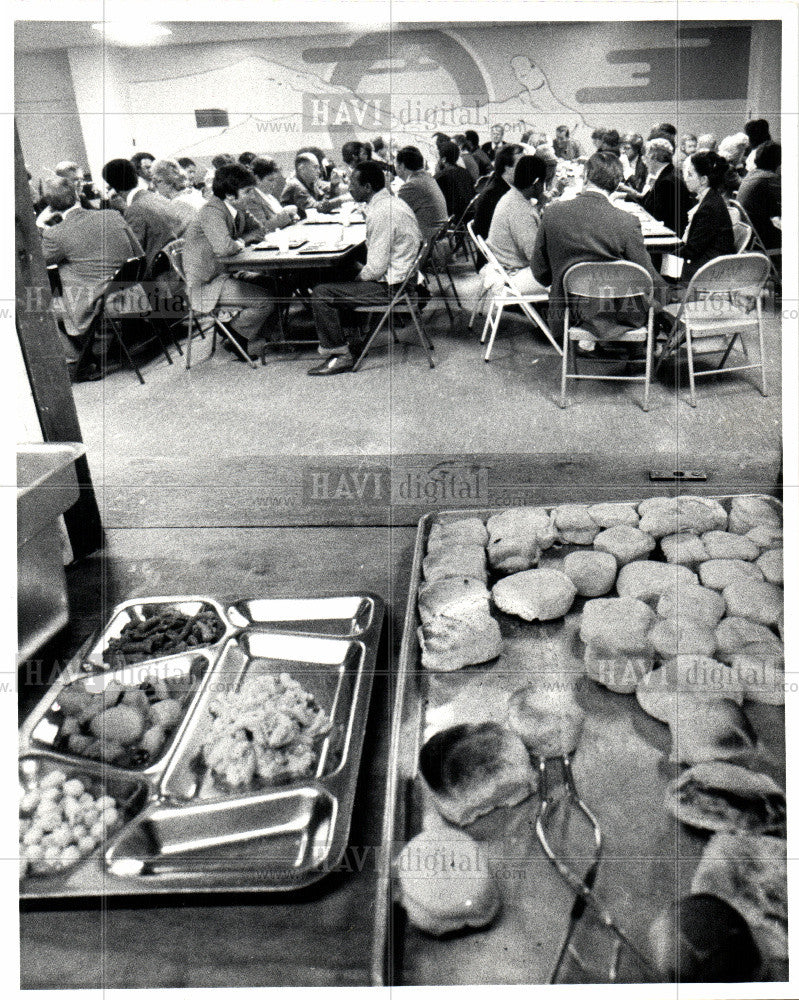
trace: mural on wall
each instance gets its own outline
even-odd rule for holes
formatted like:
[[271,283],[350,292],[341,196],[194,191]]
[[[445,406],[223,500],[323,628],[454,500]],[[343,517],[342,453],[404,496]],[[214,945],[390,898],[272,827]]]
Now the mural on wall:
[[749,26],[728,28],[679,26],[675,45],[666,47],[613,50],[607,53],[606,63],[627,68],[629,77],[634,82],[629,85],[589,87],[578,90],[576,96],[580,103],[614,104],[673,101],[678,97],[682,101],[746,99],[747,92],[751,30]]

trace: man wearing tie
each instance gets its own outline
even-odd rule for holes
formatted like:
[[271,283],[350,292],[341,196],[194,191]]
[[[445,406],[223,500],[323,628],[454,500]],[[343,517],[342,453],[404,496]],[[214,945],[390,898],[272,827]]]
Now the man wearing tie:
[[504,133],[504,126],[500,125],[494,125],[491,129],[491,141],[483,144],[481,148],[493,163],[497,151],[507,144],[503,141]]

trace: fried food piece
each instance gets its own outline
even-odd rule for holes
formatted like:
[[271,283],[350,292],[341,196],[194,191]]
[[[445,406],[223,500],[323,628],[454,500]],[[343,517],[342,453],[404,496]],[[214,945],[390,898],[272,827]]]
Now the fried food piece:
[[710,531],[701,536],[705,548],[707,552],[707,559],[740,559],[746,561],[756,560],[760,552],[759,546],[749,537],[731,532],[719,531]]
[[685,566],[675,563],[660,563],[649,561],[635,561],[623,566],[619,573],[616,586],[619,596],[633,598],[646,602],[657,602],[663,594],[676,588],[694,586],[698,583],[696,575]]
[[487,578],[486,555],[483,546],[459,544],[443,546],[428,554],[423,561],[423,572],[425,580],[431,583],[444,579],[455,577],[468,577],[486,582]]
[[550,687],[535,688],[527,686],[514,692],[508,701],[510,726],[520,737],[529,751],[540,757],[549,758],[573,753],[581,736],[585,720],[585,714],[576,703],[573,690]]
[[496,569],[509,573],[523,571],[537,565],[542,551],[554,545],[557,535],[551,516],[543,507],[523,507],[508,510],[492,516],[487,523],[489,538],[487,549],[490,565]]
[[744,536],[754,542],[762,550],[783,546],[783,529],[781,525],[771,524],[761,524],[749,530]]
[[733,701],[725,699],[704,699],[689,695],[684,695],[676,700],[674,712],[669,719],[672,741],[670,760],[688,765],[719,760],[743,763],[751,759],[755,744],[755,732],[740,706]]
[[759,568],[768,582],[777,585],[782,585],[784,581],[783,566],[783,548],[779,548],[766,551],[756,560],[756,564]]
[[587,644],[592,646],[595,654],[607,657],[616,657],[620,655],[639,656],[651,656],[650,632],[656,618],[651,608],[640,600],[628,597],[615,598],[599,598],[586,601],[580,626],[580,638]]
[[487,603],[484,609],[473,608],[461,616],[440,615],[431,619],[418,630],[422,666],[429,670],[452,671],[465,666],[487,662],[499,656],[502,649],[502,638],[498,622],[490,615]]
[[432,525],[428,536],[427,547],[427,552],[430,553],[442,547],[453,545],[477,545],[484,548],[489,538],[488,531],[484,523],[476,518],[466,518],[454,521],[436,522]]
[[572,581],[579,595],[587,597],[597,597],[608,593],[613,587],[616,581],[617,569],[616,557],[608,552],[600,551],[578,551],[565,556],[563,568],[565,573]]
[[727,586],[723,592],[729,614],[746,618],[765,625],[776,625],[783,608],[784,597],[782,589],[769,582],[750,579],[739,579]]
[[692,619],[714,628],[725,614],[726,605],[722,595],[714,590],[697,585],[695,586],[673,586],[662,593],[657,605],[657,615],[664,618]]
[[763,577],[761,569],[752,562],[738,559],[713,559],[701,564],[698,568],[699,576],[703,585],[712,589],[722,591],[733,582],[739,579],[746,578],[759,580]]
[[656,622],[650,634],[650,640],[656,653],[663,659],[670,659],[682,654],[712,656],[716,647],[715,633],[712,627],[690,618],[678,618],[664,618]]
[[622,566],[633,561],[646,558],[649,553],[655,548],[655,540],[651,535],[627,525],[617,525],[600,532],[594,539],[594,548],[598,551],[609,553],[614,556],[618,564]]
[[728,616],[721,620],[716,629],[717,654],[726,660],[748,645],[755,643],[781,645],[780,641],[771,629],[766,626],[739,616]]
[[600,529],[591,516],[587,505],[581,504],[566,504],[553,508],[552,513],[552,518],[559,537],[563,543],[572,544],[588,545],[592,543]]
[[493,587],[492,596],[497,607],[509,614],[513,614],[527,621],[548,621],[563,617],[571,607],[577,592],[570,578],[565,574],[557,570],[547,569],[534,569],[508,576],[498,581]]
[[727,528],[727,512],[717,501],[701,497],[680,496],[672,498],[660,497],[652,498],[639,504],[640,530],[648,532],[657,538],[688,531],[700,534],[710,530]]
[[660,545],[667,562],[691,566],[708,559],[708,554],[701,539],[696,535],[690,532],[684,532],[679,534],[665,536],[660,541]]

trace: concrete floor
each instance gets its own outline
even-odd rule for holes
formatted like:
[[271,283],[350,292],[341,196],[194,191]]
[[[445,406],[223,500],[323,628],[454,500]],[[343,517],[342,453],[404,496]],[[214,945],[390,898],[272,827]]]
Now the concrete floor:
[[[328,378],[309,378],[305,371],[317,359],[311,350],[295,355],[271,355],[266,366],[251,370],[220,349],[208,360],[209,341],[194,341],[195,366],[187,373],[179,356],[170,367],[161,356],[144,365],[145,387],[127,369],[113,373],[101,382],[74,385],[75,398],[95,484],[111,486],[125,482],[133,461],[144,458],[200,464],[207,468],[234,455],[298,456],[496,453],[578,453],[661,456],[667,464],[679,461],[688,468],[692,454],[724,456],[732,466],[743,456],[759,456],[770,470],[778,469],[781,444],[780,319],[769,311],[766,320],[767,377],[771,395],[761,397],[755,372],[710,377],[698,382],[698,406],[689,407],[685,386],[676,387],[674,377],[653,383],[648,414],[641,409],[642,385],[606,382],[571,383],[567,409],[558,408],[560,360],[551,345],[521,317],[505,314],[490,363],[483,363],[478,321],[473,332],[467,329],[468,313],[457,315],[453,326],[441,306],[424,312],[436,349],[436,368],[431,371],[419,346],[375,347],[361,371]],[[473,272],[456,278],[464,305],[468,309],[479,282]]]

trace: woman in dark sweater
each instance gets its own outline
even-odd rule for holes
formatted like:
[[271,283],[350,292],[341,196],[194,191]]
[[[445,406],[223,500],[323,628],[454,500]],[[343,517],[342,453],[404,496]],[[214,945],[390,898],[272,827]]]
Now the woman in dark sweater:
[[494,168],[489,180],[481,192],[475,204],[475,210],[473,226],[475,233],[487,239],[494,211],[499,201],[508,190],[513,179],[516,162],[523,153],[522,148],[516,144],[509,144],[500,148],[495,155]]
[[700,267],[717,257],[735,253],[733,229],[729,212],[720,190],[729,165],[725,159],[713,151],[700,151],[688,157],[683,164],[683,178],[688,189],[697,199],[697,204],[688,214],[688,223],[680,253],[685,262],[681,278],[682,282],[687,284]]

